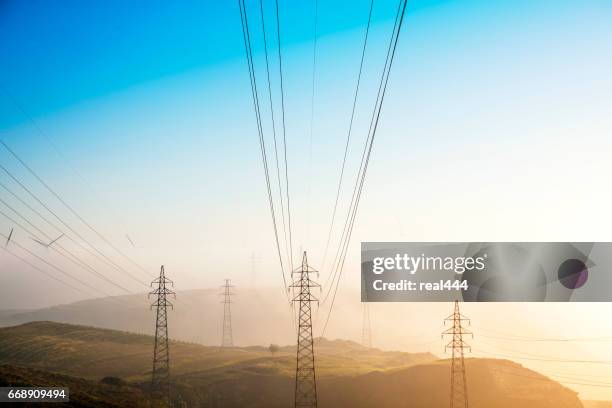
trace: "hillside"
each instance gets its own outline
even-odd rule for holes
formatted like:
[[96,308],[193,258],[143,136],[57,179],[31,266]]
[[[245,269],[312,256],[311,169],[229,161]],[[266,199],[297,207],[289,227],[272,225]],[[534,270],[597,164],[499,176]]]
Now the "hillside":
[[[316,342],[318,388],[321,407],[354,407],[361,408],[410,406],[416,408],[448,407],[449,360],[436,360],[432,354],[414,354],[367,349],[349,341],[331,341],[320,339]],[[145,388],[150,374],[150,358],[152,350],[152,338],[137,334],[47,322],[35,322],[19,326],[0,329],[0,364],[11,364],[78,377],[94,383],[106,376],[117,376],[129,381],[133,388]],[[282,347],[275,354],[262,347],[223,349],[173,341],[171,355],[174,391],[190,404],[214,407],[286,407],[291,405],[295,359],[293,347]],[[472,407],[520,408],[583,408],[574,392],[547,378],[512,362],[501,360],[467,359],[467,368]]]
[[[12,326],[33,321],[51,321],[81,325],[92,325],[97,327],[148,334],[153,334],[155,317],[149,306],[150,302],[145,293],[134,295],[116,296],[115,301],[101,298],[92,299],[35,310],[0,311],[0,326]],[[252,290],[242,288],[238,291],[241,300],[232,304],[234,333],[235,341],[240,345],[249,345],[290,344],[295,341],[291,310],[287,305],[287,300],[281,288],[263,288]],[[219,302],[218,289],[202,289],[179,292],[169,317],[169,328],[173,338],[210,345],[218,345],[221,338],[222,306]],[[351,293],[349,301],[348,296],[338,296],[339,307],[350,304],[357,314],[360,310],[360,306],[358,294]],[[354,332],[356,336],[360,335],[360,327],[358,322],[346,322],[338,321],[338,329],[345,333]],[[251,322],[260,322],[256,327]]]
[[[6,365],[0,365],[0,387],[10,386],[29,387],[35,386],[52,387],[68,387],[70,394],[70,403],[58,403],[53,406],[65,406],[89,408],[104,407],[116,408],[123,407],[148,407],[148,401],[143,393],[139,388],[128,385],[111,385],[99,382],[29,368]],[[40,403],[20,403],[19,407],[40,407]]]
[[608,401],[583,401],[583,404],[584,408],[612,408],[612,402]]
[[[321,398],[326,400],[330,406],[338,406],[351,398],[351,407],[362,408],[380,406],[391,408],[398,408],[407,406],[420,408],[433,407],[447,407],[449,403],[448,391],[450,387],[450,360],[442,360],[434,363],[421,365],[385,372],[375,372],[355,378],[339,378],[321,385]],[[576,393],[551,380],[516,363],[504,360],[476,359],[466,359],[466,369],[468,376],[468,386],[470,397],[470,407],[477,408],[493,407],[498,408],[564,408],[583,407]],[[360,398],[350,397],[354,389],[360,389]]]
[[[17,325],[33,321],[49,321],[127,331],[152,335],[155,324],[155,314],[150,308],[150,301],[145,293],[119,296],[112,299],[92,299],[35,310],[0,311],[0,327]],[[232,305],[232,322],[235,344],[241,346],[280,344],[293,344],[295,339],[292,310],[287,304],[286,296],[281,288],[245,288],[238,286],[236,300]],[[198,289],[178,292],[176,300],[172,300],[174,307],[169,313],[168,325],[172,338],[212,346],[219,345],[222,337],[223,306],[219,301],[218,289]],[[439,338],[438,334],[421,338],[416,338],[421,331],[397,330],[398,323],[419,327],[429,321],[428,314],[445,317],[449,313],[450,305],[427,304],[428,313],[424,315],[422,308],[412,307],[408,304],[394,304],[392,309],[382,303],[371,306],[372,318],[376,320],[373,329],[375,345],[390,349],[406,351],[430,351],[422,344]],[[347,287],[339,291],[334,304],[334,315],[325,335],[328,338],[338,338],[360,341],[362,337],[362,306],[359,290]],[[328,304],[313,308],[313,321],[315,336],[319,336],[327,315]],[[385,337],[396,337],[392,342],[382,343]],[[385,333],[385,336],[376,337],[376,333]],[[397,336],[388,336],[391,332]]]
[[[450,369],[449,360],[398,369],[375,371],[366,374],[319,377],[317,384],[320,407],[384,408],[445,408],[449,406],[448,391],[450,387],[449,375]],[[512,362],[500,360],[467,359],[468,382],[470,393],[470,406],[474,408],[583,408],[576,393],[541,375]],[[224,407],[284,407],[291,406],[293,394],[293,377],[279,375],[272,365],[233,365],[229,367],[206,370],[181,376],[177,380],[193,387],[204,386],[211,405],[222,400]]]
[[[49,322],[33,322],[18,326],[0,329],[0,362],[26,366],[94,379],[104,376],[115,376],[132,380],[140,380],[150,374],[153,337],[139,334]],[[437,358],[429,353],[413,353],[393,352],[368,349],[349,341],[318,339],[315,344],[319,358],[318,367],[320,376],[364,373],[379,369],[402,367],[413,364],[433,361]],[[272,362],[284,374],[289,375],[294,368],[295,347],[283,347],[273,354],[265,347],[234,348],[230,349],[173,341],[172,350],[173,374],[180,375],[206,367],[210,369],[239,363],[257,366],[265,362]]]

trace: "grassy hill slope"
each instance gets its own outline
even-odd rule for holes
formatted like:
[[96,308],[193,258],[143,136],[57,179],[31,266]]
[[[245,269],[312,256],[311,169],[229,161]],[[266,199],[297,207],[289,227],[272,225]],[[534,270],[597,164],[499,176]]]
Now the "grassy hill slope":
[[[432,363],[422,364],[398,369],[375,371],[365,374],[318,377],[317,385],[320,407],[384,408],[445,408],[449,406],[450,364],[447,359]],[[466,359],[471,408],[581,408],[582,404],[575,393],[550,379],[510,361],[482,359]],[[235,407],[265,407],[278,408],[291,406],[293,395],[293,377],[280,375],[271,367],[263,368],[250,365],[234,366],[206,370],[181,376],[177,380],[194,388],[201,387],[207,391],[201,396],[212,406]]]
[[[416,354],[368,349],[349,341],[330,341],[320,338],[316,343],[317,384],[321,408],[345,407],[368,408],[379,407],[446,408],[449,404],[448,397],[450,365],[448,360],[438,360],[431,354]],[[292,405],[295,362],[295,347],[282,347],[275,354],[262,347],[232,348],[225,349],[178,342],[172,342],[171,351],[173,389],[193,406],[226,407],[286,407]],[[19,326],[0,329],[0,364],[11,364],[74,376],[97,382],[104,376],[114,376],[129,380],[137,388],[149,380],[153,339],[148,336],[95,328],[47,322],[34,322]],[[510,361],[483,359],[466,359],[471,408],[511,408],[583,408],[575,392],[548,378]]]
[[[135,407],[148,407],[148,401],[143,393],[139,388],[128,385],[111,385],[69,376],[29,368],[7,365],[0,365],[0,387],[12,386],[21,387],[30,387],[34,386],[45,387],[68,387],[70,394],[70,403],[57,403],[53,406],[65,406],[89,408],[106,407]],[[20,403],[19,407],[40,407],[41,403]]]
[[[150,375],[153,338],[149,336],[104,329],[50,322],[33,322],[14,327],[0,328],[0,362],[26,366],[90,378],[98,378],[104,376],[115,376],[131,380],[140,380]],[[174,374],[178,375],[199,370],[203,367],[212,368],[249,365],[255,367],[273,366],[279,374],[289,375],[294,371],[295,347],[283,347],[274,353],[263,347],[231,348],[208,347],[196,344],[173,341],[171,347],[172,369]],[[436,357],[429,353],[416,353],[392,352],[368,349],[349,341],[317,339],[315,345],[317,349],[319,374],[323,376],[364,373],[379,369],[406,366],[412,364],[434,361]]]

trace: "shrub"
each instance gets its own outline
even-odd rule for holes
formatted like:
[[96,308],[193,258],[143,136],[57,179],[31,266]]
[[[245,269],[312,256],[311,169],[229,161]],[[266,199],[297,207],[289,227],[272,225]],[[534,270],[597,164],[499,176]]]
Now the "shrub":
[[116,377],[110,376],[108,376],[103,378],[100,382],[104,384],[116,386],[122,386],[126,385],[126,383],[123,379]]

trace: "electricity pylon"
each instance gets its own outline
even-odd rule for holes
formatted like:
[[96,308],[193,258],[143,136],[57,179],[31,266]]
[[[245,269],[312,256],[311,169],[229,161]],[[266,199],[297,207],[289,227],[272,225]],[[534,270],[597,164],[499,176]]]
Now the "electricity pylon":
[[363,310],[362,323],[362,340],[361,342],[362,346],[370,348],[372,347],[371,324],[369,306],[366,287],[364,278],[364,274],[362,274],[362,306]]
[[452,336],[452,340],[445,346],[445,351],[452,348],[451,379],[450,402],[450,408],[468,408],[468,396],[464,355],[464,349],[471,351],[471,347],[463,339],[463,335],[469,335],[473,337],[473,333],[462,326],[462,322],[466,321],[470,325],[470,320],[459,312],[459,302],[455,300],[454,313],[445,319],[444,323],[452,322],[452,327],[446,330],[442,334],[442,339],[445,336]]
[[231,288],[235,286],[230,284],[230,279],[225,279],[225,284],[220,287],[224,290],[220,295],[224,296],[223,300],[220,302],[224,304],[223,327],[222,341],[221,346],[224,347],[233,347],[233,339],[231,317],[231,311],[230,306],[232,302],[231,296],[235,294],[231,292]]
[[169,344],[167,320],[167,307],[173,308],[172,303],[168,300],[168,296],[175,296],[175,292],[167,288],[167,285],[173,286],[173,282],[165,277],[164,267],[162,264],[159,277],[152,282],[151,286],[156,288],[149,293],[149,297],[152,295],[156,296],[156,300],[151,304],[151,308],[156,307],[156,321],[155,340],[153,361],[152,382],[151,386],[152,392],[152,406],[168,406],[170,403],[170,384],[169,379],[170,375],[169,368],[170,363],[169,352]]
[[295,394],[294,407],[317,408],[316,378],[315,373],[314,350],[312,329],[311,308],[311,304],[318,301],[311,293],[311,288],[321,286],[310,279],[310,273],[319,273],[308,266],[307,255],[304,250],[303,255],[302,265],[292,272],[292,276],[299,275],[299,280],[295,280],[290,286],[294,291],[294,295],[293,302],[299,302],[297,352],[296,365]]
[[251,289],[254,289],[257,284],[257,278],[256,274],[257,270],[257,264],[258,258],[254,252],[253,252],[249,258],[250,260],[250,264],[251,268],[250,271],[250,285]]

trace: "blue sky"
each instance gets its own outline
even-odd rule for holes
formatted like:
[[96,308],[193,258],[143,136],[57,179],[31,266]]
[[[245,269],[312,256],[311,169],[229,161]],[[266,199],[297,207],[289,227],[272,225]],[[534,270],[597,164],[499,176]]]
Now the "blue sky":
[[[197,277],[193,284],[214,283],[217,276],[197,273],[208,263],[238,272],[247,267],[251,252],[261,253],[267,267],[275,267],[272,239],[260,241],[258,231],[271,233],[242,40],[237,2],[160,2],[148,5],[68,2],[60,8],[45,2],[7,2],[0,9],[0,33],[5,40],[0,45],[0,83],[44,132],[43,136],[5,93],[0,93],[0,127],[3,139],[12,146],[63,195],[119,245],[127,245],[125,233],[141,238],[148,249],[137,255],[152,268],[165,258],[178,263]],[[558,214],[587,207],[594,223],[582,222],[580,235],[588,240],[601,226],[594,205],[605,209],[607,195],[591,203],[586,193],[563,200],[564,180],[581,181],[581,191],[596,194],[605,169],[597,159],[608,141],[612,60],[611,4],[605,1],[447,1],[410,1],[398,48],[354,241],[404,239],[408,230],[414,239],[462,239],[460,222],[495,210],[487,201],[520,209],[513,218],[483,225],[484,235],[521,230],[516,225],[541,223],[545,232],[559,229]],[[308,1],[290,5],[280,0],[288,141],[296,247],[310,248],[321,260],[343,150],[369,1],[347,1],[320,2],[313,135],[310,141],[310,111],[314,8]],[[353,182],[397,2],[376,0],[348,166],[346,182]],[[260,89],[265,89],[258,2],[247,0]],[[264,1],[269,38],[274,36],[274,2]],[[238,253],[239,262],[228,266],[223,255],[212,261],[209,253]],[[3,151],[0,160],[24,178],[27,174]],[[539,197],[535,204],[516,201],[526,191]],[[582,165],[565,167],[562,159],[578,155]],[[341,218],[351,196],[346,187],[340,201]],[[551,173],[558,175],[545,190],[539,188]],[[465,193],[465,179],[478,185],[471,194]],[[273,76],[273,92],[278,109],[278,79]],[[478,160],[462,161],[461,157],[476,151]],[[454,195],[452,204],[444,204],[443,192]],[[410,203],[417,218],[403,210]],[[270,123],[266,118],[268,145],[270,150]],[[481,166],[503,163],[485,172]],[[558,213],[545,210],[552,201]]]
[[[177,5],[159,1],[146,5],[113,1],[88,4],[77,1],[64,1],[62,8],[44,1],[4,1],[0,7],[0,33],[5,40],[0,45],[0,72],[2,84],[32,116],[45,115],[148,82],[220,65],[244,57],[237,2],[187,1]],[[528,57],[528,72],[539,69],[537,62],[547,64],[547,54],[558,55],[565,51],[570,59],[583,59],[587,70],[589,62],[604,57],[609,49],[597,50],[597,44],[606,42],[605,18],[611,6],[603,0],[582,2],[571,1],[506,2],[502,1],[414,0],[408,6],[407,31],[425,35],[410,45],[418,50],[434,49],[438,62],[443,62],[457,52],[466,51],[462,59],[471,70],[478,63],[490,64],[492,58],[500,58],[490,67],[484,66],[478,75],[492,75],[488,68],[498,69],[504,63],[515,65],[511,58]],[[336,0],[319,4],[319,30],[321,37],[350,32],[350,42],[359,44],[369,2],[364,0],[348,3]],[[308,2],[288,5],[281,2],[283,46],[312,45],[314,7]],[[26,119],[4,96],[0,104],[0,129],[23,123]],[[375,1],[374,23],[389,22],[396,2],[388,0]],[[471,55],[470,42],[480,43],[485,39],[498,41],[493,53]],[[268,35],[273,36],[273,2],[267,1]],[[257,1],[247,2],[253,27],[258,23]],[[456,68],[442,65],[433,68],[451,71],[446,75],[457,75]],[[259,32],[255,30],[255,51],[261,50]],[[433,78],[440,72],[430,71],[426,77]],[[300,64],[308,60],[308,55],[300,55]],[[323,73],[338,76],[338,69]],[[426,26],[413,27],[423,20]]]
[[[199,1],[188,1],[175,4],[159,1],[148,3],[112,1],[89,4],[77,1],[65,1],[62,7],[43,1],[22,2],[8,1],[3,3],[0,16],[2,37],[12,40],[3,42],[0,52],[3,63],[0,69],[4,84],[17,94],[32,114],[47,113],[144,82],[220,63],[225,60],[244,56],[237,2]],[[349,7],[339,2],[321,5],[320,35],[325,35],[363,25],[367,14],[366,2],[360,1]],[[289,6],[281,4],[281,18],[288,23],[282,26],[283,42],[287,45],[312,39],[314,8],[308,2]],[[20,118],[2,114],[4,125],[17,122]],[[268,17],[273,17],[273,1],[265,4]],[[249,11],[257,12],[258,2],[249,2]],[[381,18],[389,18],[389,12],[381,7]]]
[[[200,284],[212,282],[216,277],[199,275],[202,248],[221,253],[240,241],[240,264],[228,266],[239,272],[253,251],[265,253],[267,265],[274,266],[272,239],[260,242],[258,234],[244,230],[246,224],[256,231],[270,231],[237,2],[196,2],[139,4],[66,2],[61,8],[46,2],[6,1],[0,7],[0,35],[7,40],[0,43],[0,84],[36,122],[44,137],[5,93],[0,93],[0,126],[2,137],[74,204],[120,245],[126,245],[124,234],[146,237],[158,258],[179,259],[182,251],[192,252],[185,262]],[[534,205],[513,204],[522,210],[508,224],[541,222],[552,231],[560,226],[545,204],[553,201],[557,210],[565,188],[560,180],[580,180],[582,190],[597,194],[598,176],[607,172],[597,160],[581,160],[581,166],[568,171],[561,159],[566,157],[597,158],[604,150],[609,124],[612,54],[610,18],[612,7],[607,1],[447,1],[410,1],[390,83],[354,242],[371,239],[398,239],[409,230],[415,238],[433,238],[462,230],[448,225],[495,208],[481,202],[500,200],[500,206],[521,196],[510,185],[540,196],[541,214],[528,215]],[[310,142],[310,111],[314,7],[308,2],[292,3],[280,2],[287,114],[289,172],[293,191],[296,246],[311,248],[321,259],[343,149],[369,2],[320,1],[313,137]],[[354,177],[396,4],[395,0],[376,1],[347,171],[349,183]],[[247,0],[259,81],[264,77],[258,3]],[[476,161],[460,161],[461,155],[479,151],[478,159],[504,163],[484,173]],[[569,210],[588,206],[594,221],[598,217],[590,202],[579,195],[563,201]],[[546,190],[538,190],[545,173],[532,172],[534,166],[559,175]],[[269,37],[274,36],[273,1],[264,1]],[[0,159],[16,173],[26,175],[3,151]],[[464,194],[463,180],[478,182],[476,193]],[[454,195],[453,205],[445,206],[438,195],[447,190]],[[600,223],[584,224],[586,240]],[[410,217],[402,208],[409,202],[419,217]],[[153,268],[161,259],[139,254]],[[273,88],[278,108],[278,80],[273,76]],[[341,213],[350,197],[341,196]],[[604,208],[609,196],[595,201]],[[469,202],[478,192],[483,200]],[[425,229],[425,220],[438,226]],[[222,255],[213,264],[225,262]]]
[[[280,284],[248,80],[237,1],[150,2],[0,1],[0,83],[44,132],[42,136],[6,94],[0,90],[0,136],[114,244],[153,272],[163,263],[179,288],[216,287],[229,275],[238,286]],[[345,285],[359,286],[359,241],[610,241],[612,199],[609,187],[612,122],[612,3],[605,0],[486,1],[482,0],[410,0],[346,267]],[[340,168],[369,1],[320,1],[313,137],[310,141],[310,116],[314,3],[280,0],[295,251],[309,249],[314,267],[320,267]],[[374,19],[347,167],[347,182],[354,180],[396,4],[393,0],[375,0]],[[1,253],[0,287],[8,289],[0,300],[0,308],[43,306],[80,298],[50,280],[40,286],[40,274]],[[14,172],[62,216],[119,262],[119,258],[46,193],[2,148],[0,162]],[[258,81],[264,73],[256,0],[246,0],[253,31]],[[584,318],[585,333],[597,330],[601,309]],[[274,36],[273,2],[264,0],[269,36]],[[348,186],[340,197],[340,220],[351,197]],[[14,239],[30,247],[29,235],[17,229]],[[33,245],[31,250],[59,264],[63,261]],[[107,275],[129,286],[134,284],[111,269]],[[0,216],[0,232],[15,226]],[[51,236],[57,232],[38,219],[37,223]],[[258,259],[253,276],[250,260],[254,253]],[[278,81],[273,77],[274,94],[278,103]],[[2,197],[27,214],[1,190]],[[133,248],[125,237],[127,233],[137,243]]]
[[[177,5],[159,1],[148,4],[113,1],[86,4],[78,1],[64,1],[62,7],[43,1],[20,2],[4,1],[0,7],[0,33],[6,40],[0,46],[0,73],[2,84],[34,116],[47,114],[150,81],[220,64],[225,61],[243,57],[237,2],[187,1]],[[549,52],[565,49],[575,51],[573,41],[603,41],[602,35],[608,34],[596,21],[610,11],[610,3],[603,1],[549,1],[527,2],[435,0],[414,0],[408,6],[409,16],[422,14],[429,27],[419,42],[421,47],[435,47],[441,60],[458,45],[470,40],[481,41],[483,36],[498,35],[499,49],[509,47],[512,52],[519,46],[527,56],[532,57],[536,44],[529,43],[546,33],[571,33],[571,38],[549,36]],[[321,2],[319,16],[319,35],[326,36],[354,29],[352,40],[357,43],[367,15],[368,2],[363,0],[348,3],[337,1]],[[281,3],[283,44],[290,47],[296,44],[312,42],[312,21],[314,9],[309,2],[288,5]],[[23,115],[3,102],[1,106],[0,129],[24,122]],[[374,22],[388,21],[392,16],[395,2],[387,0],[375,1]],[[267,1],[265,5],[269,26],[272,22],[273,2]],[[257,16],[257,2],[247,2],[253,21]],[[487,55],[465,55],[464,59],[487,60]],[[418,22],[408,19],[407,25]],[[573,58],[583,57],[574,53]]]

